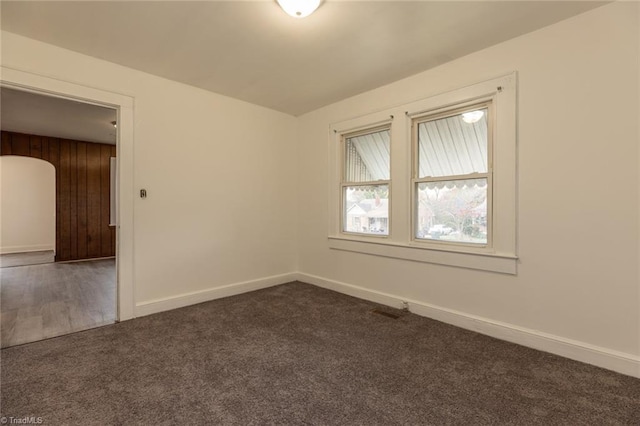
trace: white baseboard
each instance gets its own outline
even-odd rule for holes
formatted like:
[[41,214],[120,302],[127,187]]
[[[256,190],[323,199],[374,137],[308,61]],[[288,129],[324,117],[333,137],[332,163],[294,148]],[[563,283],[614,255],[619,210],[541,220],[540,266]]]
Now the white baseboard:
[[410,311],[415,314],[433,319],[500,339],[611,370],[627,375],[640,378],[640,356],[625,353],[558,336],[497,321],[473,315],[386,293],[376,291],[304,273],[297,273],[297,280],[332,290],[355,297],[397,308],[402,308],[402,301],[408,302]]
[[42,245],[34,245],[18,246],[0,247],[0,254],[5,254],[22,253],[42,251],[55,251],[55,246],[48,244],[44,244]]
[[141,302],[136,304],[135,313],[136,317],[144,316],[213,300],[236,295],[294,281],[298,278],[296,273],[289,273],[252,280],[194,292],[187,293],[171,297]]

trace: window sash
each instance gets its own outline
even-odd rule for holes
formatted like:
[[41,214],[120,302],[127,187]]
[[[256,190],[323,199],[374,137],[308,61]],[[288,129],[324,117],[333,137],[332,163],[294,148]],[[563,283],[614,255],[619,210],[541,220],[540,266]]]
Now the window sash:
[[[494,135],[493,131],[495,115],[494,104],[491,100],[484,100],[464,105],[459,105],[421,114],[413,117],[411,124],[412,149],[411,210],[411,241],[423,245],[472,247],[493,248],[494,221],[493,208],[493,155]],[[419,216],[418,218],[419,201],[418,192],[419,184],[425,183],[474,179],[483,179],[487,179],[487,243],[472,243],[418,238]],[[420,178],[419,147],[419,124],[462,114],[466,112],[487,108],[487,172],[483,173],[476,172],[462,175],[429,176]]]
[[[367,182],[348,180],[347,177],[347,161],[346,157],[347,143],[348,139],[384,131],[388,131],[391,133],[391,124],[384,124],[386,125],[372,127],[353,132],[342,134],[340,144],[341,184],[346,184],[351,183],[355,185],[364,185],[364,186],[376,184],[383,182],[389,182],[391,179],[385,180],[365,181]],[[391,176],[391,167],[390,165],[389,176]],[[391,136],[390,138],[390,145],[391,143]]]
[[[411,128],[412,148],[412,179],[419,179],[419,136],[418,129],[420,124],[445,118],[480,109],[487,108],[487,173],[492,173],[493,167],[493,132],[495,111],[493,101],[484,99],[480,102],[469,104],[462,106],[458,104],[443,110],[428,112],[412,116]],[[421,179],[433,179],[446,178],[458,175],[447,175],[435,177],[425,177]]]
[[490,171],[485,173],[474,173],[459,175],[450,175],[434,177],[430,177],[416,178],[412,179],[412,182],[417,183],[423,183],[445,181],[450,181],[463,180],[474,179],[487,178],[491,175]]
[[[342,134],[340,140],[340,160],[341,168],[339,189],[339,194],[340,200],[339,204],[340,208],[339,232],[343,234],[379,238],[388,238],[391,234],[391,226],[392,222],[391,213],[391,179],[367,181],[352,181],[347,179],[347,157],[346,153],[347,147],[347,140],[353,138],[360,136],[386,131],[390,132],[390,146],[391,144],[391,123],[386,123],[381,125],[364,128],[357,131]],[[347,231],[346,192],[347,188],[352,187],[371,187],[373,186],[387,186],[388,190],[388,204],[387,225],[386,234],[379,234],[364,232],[359,232]],[[391,177],[391,164],[389,174]]]

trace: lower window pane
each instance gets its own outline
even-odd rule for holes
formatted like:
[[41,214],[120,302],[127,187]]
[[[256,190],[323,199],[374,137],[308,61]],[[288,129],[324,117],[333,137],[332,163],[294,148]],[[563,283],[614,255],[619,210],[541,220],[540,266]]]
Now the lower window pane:
[[416,238],[420,239],[453,242],[483,244],[487,244],[487,178],[474,179],[420,183],[416,184],[417,198]]
[[389,235],[389,205],[388,201],[389,185],[383,185],[355,186],[345,187],[343,197],[343,232],[378,235]]

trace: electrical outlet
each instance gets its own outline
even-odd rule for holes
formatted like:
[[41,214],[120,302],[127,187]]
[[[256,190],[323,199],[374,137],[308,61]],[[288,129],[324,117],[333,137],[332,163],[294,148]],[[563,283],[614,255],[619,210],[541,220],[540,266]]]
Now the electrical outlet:
[[405,312],[409,312],[409,303],[406,301],[402,301],[402,311]]

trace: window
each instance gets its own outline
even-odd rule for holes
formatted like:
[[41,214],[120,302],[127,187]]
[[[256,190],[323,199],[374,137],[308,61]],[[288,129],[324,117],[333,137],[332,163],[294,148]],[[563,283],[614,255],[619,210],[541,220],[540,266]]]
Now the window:
[[342,231],[347,233],[385,236],[389,234],[389,194],[390,172],[390,132],[388,127],[359,132],[343,136],[343,176],[341,184],[342,202]]
[[513,274],[517,267],[516,244],[516,73],[508,75],[332,125],[329,151],[330,155],[329,228],[328,244],[330,248],[395,258]]
[[458,243],[485,246],[489,245],[491,230],[491,213],[488,207],[492,205],[491,198],[491,149],[492,141],[489,117],[492,105],[488,102],[442,113],[414,118],[412,127],[414,144],[414,171],[413,175],[414,201],[414,237],[418,240],[430,240],[445,243]]

